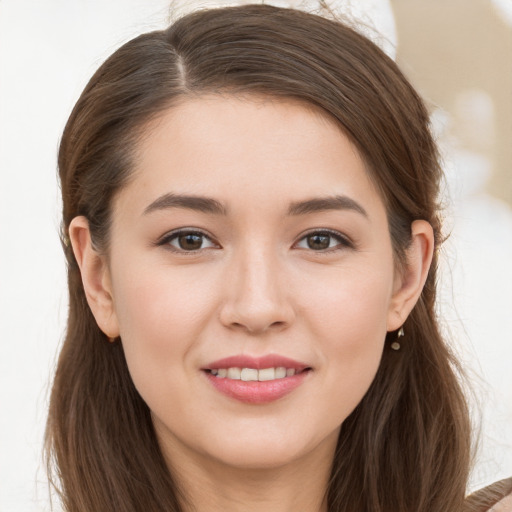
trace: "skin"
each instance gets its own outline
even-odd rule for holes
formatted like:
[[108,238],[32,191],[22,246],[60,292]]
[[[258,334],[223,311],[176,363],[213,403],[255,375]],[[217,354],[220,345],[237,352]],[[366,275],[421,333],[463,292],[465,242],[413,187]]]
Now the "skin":
[[509,495],[502,500],[491,508],[489,512],[511,512],[512,510],[512,495]]
[[[69,234],[81,269],[88,301],[100,327],[111,338],[120,335],[133,381],[150,408],[163,453],[196,510],[326,511],[325,491],[340,425],[359,403],[375,376],[382,354],[386,332],[400,328],[421,293],[433,252],[432,228],[426,221],[414,221],[407,268],[396,271],[383,201],[372,184],[357,151],[335,123],[321,113],[292,101],[218,96],[207,96],[184,101],[168,110],[147,127],[136,158],[134,179],[115,198],[109,254],[98,253],[92,248],[87,220],[79,216],[72,221]],[[249,404],[224,396],[212,386],[201,369],[217,359],[240,354],[255,356],[278,354],[306,363],[311,369],[301,385],[285,397],[267,404]],[[223,214],[155,203],[166,194],[209,197],[221,204]],[[344,196],[358,204],[335,208],[290,215],[291,205],[316,198],[327,198]],[[205,233],[197,249],[184,253],[177,237],[164,236],[182,227]],[[319,249],[318,238],[305,236],[314,231],[328,247]],[[339,235],[324,235],[327,229]]]

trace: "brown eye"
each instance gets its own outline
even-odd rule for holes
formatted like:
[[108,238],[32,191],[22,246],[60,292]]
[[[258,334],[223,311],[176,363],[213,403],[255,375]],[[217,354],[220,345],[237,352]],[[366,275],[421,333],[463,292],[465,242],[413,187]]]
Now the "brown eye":
[[218,247],[206,234],[196,231],[186,231],[182,230],[168,235],[161,239],[158,245],[166,246],[170,246],[170,248],[176,252],[196,252],[208,248]]
[[324,250],[329,248],[331,240],[331,236],[327,234],[311,234],[306,237],[307,241],[308,248],[315,250]]
[[299,241],[296,246],[297,247],[303,249],[308,249],[319,252],[322,251],[334,251],[340,249],[345,249],[354,247],[351,241],[341,233],[321,230],[323,231],[315,231],[305,235]]
[[179,247],[184,250],[191,251],[197,250],[202,247],[203,239],[203,235],[190,233],[188,234],[184,234],[180,235],[177,239]]

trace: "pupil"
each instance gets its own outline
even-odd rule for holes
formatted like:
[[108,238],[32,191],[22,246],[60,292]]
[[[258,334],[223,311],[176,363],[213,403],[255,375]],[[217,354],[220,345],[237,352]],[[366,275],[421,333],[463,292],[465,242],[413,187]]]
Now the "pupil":
[[186,234],[179,237],[179,243],[181,248],[185,250],[193,250],[200,249],[202,244],[202,236],[195,234]]
[[330,236],[325,234],[314,234],[308,236],[308,248],[319,250],[328,248],[330,243]]

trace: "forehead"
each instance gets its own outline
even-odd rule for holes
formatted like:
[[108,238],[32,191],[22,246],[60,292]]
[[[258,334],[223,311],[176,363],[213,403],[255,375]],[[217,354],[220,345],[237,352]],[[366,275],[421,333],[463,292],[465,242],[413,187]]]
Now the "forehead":
[[[154,147],[154,142],[163,137],[190,136],[193,138],[218,144],[220,138],[241,139],[249,137],[258,140],[283,144],[302,133],[303,137],[307,137],[317,145],[323,132],[329,132],[345,139],[341,126],[333,117],[319,106],[292,98],[280,98],[273,96],[253,93],[245,94],[237,94],[219,93],[180,98],[171,106],[164,110],[143,128],[143,142],[140,148],[143,153],[146,149]],[[276,134],[280,139],[275,139]],[[262,125],[265,129],[261,130]]]
[[209,95],[184,99],[166,110],[146,125],[135,156],[133,180],[128,187],[140,197],[145,196],[145,202],[165,192],[212,195],[221,200],[243,199],[250,202],[252,198],[261,205],[272,201],[301,200],[306,196],[342,194],[380,201],[358,152],[336,122],[319,108],[298,101],[278,99],[260,96],[240,97],[220,95]]

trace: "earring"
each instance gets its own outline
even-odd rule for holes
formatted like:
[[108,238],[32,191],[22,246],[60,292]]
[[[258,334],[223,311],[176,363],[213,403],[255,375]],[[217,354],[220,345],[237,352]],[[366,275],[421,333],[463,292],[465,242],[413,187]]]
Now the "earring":
[[401,346],[398,340],[405,335],[403,325],[398,331],[396,340],[391,344],[391,348],[396,351],[400,350]]

